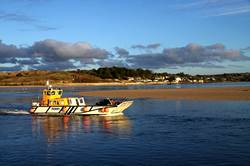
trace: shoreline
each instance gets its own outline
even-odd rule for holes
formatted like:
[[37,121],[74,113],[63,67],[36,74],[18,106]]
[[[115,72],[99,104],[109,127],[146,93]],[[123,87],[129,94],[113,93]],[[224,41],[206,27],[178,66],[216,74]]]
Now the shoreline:
[[[218,82],[200,83],[174,83],[170,84],[166,82],[102,82],[98,83],[63,83],[51,84],[55,87],[71,87],[88,86],[125,86],[142,85],[197,85],[207,84],[222,83],[241,83],[239,82]],[[17,88],[22,88],[31,87],[29,88],[36,87],[45,87],[45,83],[44,85],[0,85],[0,88],[12,88],[10,87]]]
[[[147,83],[141,82],[102,82],[98,83],[70,83],[60,84],[62,83],[56,84],[51,84],[55,87],[59,87],[57,86],[64,87],[68,87],[73,86],[71,87],[88,86],[123,86],[140,85],[170,85],[169,83],[165,82],[145,82]],[[0,88],[9,87],[43,87],[46,85],[5,85],[0,85]],[[177,83],[172,83],[172,85],[174,85]],[[183,83],[181,84],[185,84],[187,83]],[[198,84],[197,82],[196,84]]]
[[122,90],[109,90],[97,91],[81,92],[78,94],[85,96],[93,96],[106,97],[117,98],[115,97],[122,98],[128,98],[132,99],[145,98],[157,99],[174,100],[224,100],[235,101],[239,100],[246,101],[250,101],[250,86],[245,86],[247,87],[227,87],[205,88],[180,88],[158,89],[144,89]]

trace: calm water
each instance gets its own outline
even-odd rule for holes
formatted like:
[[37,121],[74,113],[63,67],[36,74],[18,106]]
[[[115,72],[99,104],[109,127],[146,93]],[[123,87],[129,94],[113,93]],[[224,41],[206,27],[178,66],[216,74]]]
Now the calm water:
[[[140,99],[135,100],[134,105],[125,111],[124,116],[110,117],[84,116],[86,117],[73,116],[71,117],[53,117],[31,116],[27,113],[32,98],[36,98],[40,93],[41,88],[0,88],[0,165],[116,165],[249,165],[250,161],[250,102],[244,101],[174,101],[162,100]],[[66,88],[65,93],[66,96],[74,95],[77,96],[77,92],[84,90],[88,90],[109,89],[114,87],[77,87],[79,88]],[[192,85],[180,85],[180,88],[196,86],[225,86],[224,84],[212,84]],[[131,87],[115,87],[116,89],[137,88],[152,88],[152,86],[129,86]],[[243,86],[250,85],[249,83],[234,83],[225,85],[227,86]],[[91,103],[95,102],[96,98],[87,96],[86,100]],[[165,86],[153,86],[159,88],[168,88],[177,85]]]

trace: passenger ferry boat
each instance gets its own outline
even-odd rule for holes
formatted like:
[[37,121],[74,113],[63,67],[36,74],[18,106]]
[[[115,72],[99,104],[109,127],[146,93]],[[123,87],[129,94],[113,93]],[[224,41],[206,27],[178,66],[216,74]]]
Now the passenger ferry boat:
[[32,102],[32,106],[29,112],[32,114],[45,115],[73,115],[71,114],[78,115],[118,115],[122,114],[125,109],[132,105],[133,101],[120,101],[107,98],[103,100],[100,101],[94,105],[89,105],[85,103],[84,97],[62,97],[63,91],[62,89],[58,88],[54,88],[50,85],[48,81],[47,82],[47,89],[43,89],[42,97],[40,101],[34,101]]

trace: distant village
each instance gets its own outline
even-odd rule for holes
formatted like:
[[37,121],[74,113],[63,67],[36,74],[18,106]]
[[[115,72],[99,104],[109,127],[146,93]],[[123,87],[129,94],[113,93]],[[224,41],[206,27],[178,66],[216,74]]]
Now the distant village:
[[[127,80],[129,82],[134,82],[151,83],[155,82],[156,83],[163,83],[172,84],[191,83],[203,83],[222,82],[245,82],[250,81],[250,73],[247,73],[233,74],[233,77],[232,74],[216,75],[209,75],[211,76],[205,75],[199,75],[194,76],[188,75],[181,73],[178,74],[173,74],[159,75],[161,76],[156,75],[156,76],[150,79],[146,78],[138,77],[128,77]],[[114,80],[116,81],[120,81],[122,80],[116,79]]]
[[[143,83],[152,82],[164,82],[170,84],[187,83],[203,83],[206,81],[202,78],[193,79],[189,77],[190,78],[185,77],[175,76],[171,76],[165,75],[167,76],[157,76],[152,79],[146,79],[139,77],[128,77],[128,81],[131,82],[145,82]],[[214,80],[215,82],[215,78],[211,78]],[[119,81],[117,78],[116,81]]]

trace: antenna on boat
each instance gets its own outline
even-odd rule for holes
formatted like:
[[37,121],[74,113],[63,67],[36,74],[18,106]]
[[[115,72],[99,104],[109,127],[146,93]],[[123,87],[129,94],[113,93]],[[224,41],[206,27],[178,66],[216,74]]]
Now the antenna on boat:
[[48,89],[52,88],[52,84],[51,86],[48,79],[46,82],[46,87],[47,85]]

